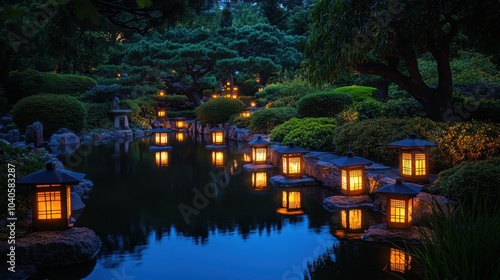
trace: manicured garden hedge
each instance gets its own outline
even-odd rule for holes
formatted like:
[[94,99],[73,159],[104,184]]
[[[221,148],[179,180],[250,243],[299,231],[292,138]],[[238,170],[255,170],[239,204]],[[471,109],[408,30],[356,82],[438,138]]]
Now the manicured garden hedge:
[[199,106],[196,110],[196,114],[199,121],[203,124],[208,124],[206,123],[214,124],[218,124],[223,123],[228,121],[232,115],[240,113],[245,107],[244,103],[240,100],[228,98],[218,98],[206,102]]
[[284,145],[290,142],[294,142],[296,145],[309,150],[322,151],[333,151],[333,133],[335,126],[335,120],[330,118],[305,118],[301,119],[297,118],[293,118],[277,126],[273,130],[270,139],[273,141],[280,142]]
[[280,108],[271,108],[263,110],[257,111],[253,113],[250,120],[250,124],[248,127],[252,133],[262,133],[269,134],[277,125],[281,124],[290,119],[297,116],[297,109],[290,107],[282,107]]
[[8,79],[6,91],[10,103],[14,103],[25,97],[41,93],[66,94],[72,94],[83,93],[88,89],[96,85],[96,81],[93,79],[86,76],[67,74],[57,74],[49,72],[39,72],[35,70],[29,69],[24,71],[11,73]]
[[302,97],[297,101],[296,106],[299,117],[334,117],[341,112],[346,108],[353,103],[352,98],[348,95],[343,93],[323,92],[315,92]]
[[85,111],[81,103],[75,98],[65,95],[59,95],[48,94],[44,95],[36,95],[24,98],[14,105],[14,121],[22,132],[26,127],[36,121],[40,121],[44,127],[44,138],[48,138],[61,127],[67,128],[77,133],[81,131],[84,126],[85,116]]
[[108,110],[111,109],[110,104],[106,103],[85,103],[86,114],[85,123],[85,128],[89,129],[96,128],[111,128],[113,124],[108,114]]
[[373,99],[377,97],[378,91],[376,88],[365,86],[361,86],[353,85],[355,86],[350,86],[340,87],[333,90],[334,93],[342,93],[346,94],[350,96],[354,102],[360,102],[369,99]]

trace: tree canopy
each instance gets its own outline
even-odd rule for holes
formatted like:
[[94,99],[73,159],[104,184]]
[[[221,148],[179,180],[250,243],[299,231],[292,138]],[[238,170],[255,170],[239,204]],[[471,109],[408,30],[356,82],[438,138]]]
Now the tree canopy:
[[[435,120],[452,119],[451,97],[452,91],[452,78],[450,68],[450,46],[460,31],[463,36],[473,36],[477,40],[492,40],[497,29],[490,28],[500,22],[498,18],[499,2],[494,0],[476,0],[472,1],[452,0],[428,0],[422,1],[400,0],[367,1],[351,0],[319,0],[314,7],[306,47],[310,80],[315,83],[332,82],[342,74],[353,70],[363,73],[376,75],[396,84],[405,90],[424,106],[428,117]],[[429,85],[425,83],[419,70],[417,58],[424,53],[430,53],[437,63],[438,75],[438,85]],[[475,29],[474,34],[468,32]],[[481,36],[477,36],[480,29]]]

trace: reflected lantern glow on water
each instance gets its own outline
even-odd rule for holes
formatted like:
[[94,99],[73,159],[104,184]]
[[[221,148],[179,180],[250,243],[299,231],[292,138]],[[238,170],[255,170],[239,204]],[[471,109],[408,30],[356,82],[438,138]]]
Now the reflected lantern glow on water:
[[349,230],[354,230],[361,229],[362,227],[362,210],[360,209],[352,209],[348,210],[341,210],[341,222],[342,228]]
[[169,165],[169,152],[171,151],[159,151],[155,152],[155,162],[158,167],[165,167]]
[[224,152],[222,151],[212,151],[211,156],[211,161],[213,166],[219,167],[224,166]]
[[185,137],[184,132],[176,132],[175,136],[177,141],[179,142],[183,142],[185,139]]
[[390,270],[393,271],[397,272],[404,273],[411,268],[410,266],[411,260],[411,256],[405,252],[401,250],[394,248],[390,248]]

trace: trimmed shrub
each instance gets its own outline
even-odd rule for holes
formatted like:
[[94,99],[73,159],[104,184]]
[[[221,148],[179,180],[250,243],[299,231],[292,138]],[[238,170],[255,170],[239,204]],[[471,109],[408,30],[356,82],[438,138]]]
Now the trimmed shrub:
[[260,133],[269,134],[277,125],[281,124],[290,119],[297,116],[297,111],[295,108],[287,107],[282,107],[280,108],[271,108],[257,111],[252,114],[250,118],[250,124],[248,127],[252,133]]
[[[135,125],[139,128],[148,128],[150,120],[155,118],[154,108],[156,104],[155,100],[150,95],[146,95],[139,98],[133,99],[127,99],[120,102],[120,106],[125,109],[129,109],[133,111],[129,116],[129,120],[131,124]],[[166,113],[169,114],[169,112]]]
[[119,92],[120,86],[116,84],[112,84],[114,85],[97,85],[93,87],[86,91],[84,99],[89,102],[98,103],[100,103],[113,102],[114,98],[119,95]]
[[45,95],[38,95],[27,97],[16,103],[13,110],[14,121],[23,133],[26,127],[36,121],[40,121],[44,127],[44,138],[48,138],[55,132],[62,127],[67,128],[77,133],[81,131],[84,125],[85,115],[85,111],[81,103],[76,98],[65,95],[58,95],[49,94]]
[[199,106],[196,110],[196,114],[199,121],[203,124],[217,124],[224,123],[228,121],[232,115],[240,113],[245,107],[244,103],[240,100],[228,98],[218,98],[206,102]]
[[231,117],[229,121],[231,123],[234,125],[235,125],[240,128],[248,127],[250,124],[250,118],[248,117],[242,117],[239,115],[236,114],[232,116]]
[[350,96],[354,102],[361,102],[366,100],[371,99],[377,98],[378,93],[378,89],[372,87],[364,86],[346,86],[344,87],[340,87],[333,90],[334,93],[344,93]]
[[183,95],[178,95],[172,94],[174,95],[167,95],[162,97],[158,96],[154,97],[158,100],[162,100],[166,106],[170,107],[171,108],[190,108],[194,107],[190,103],[189,99],[187,96]]
[[382,109],[383,107],[383,115],[390,118],[392,117],[396,118],[397,117],[401,118],[404,117],[425,117],[425,112],[422,105],[417,101],[413,98],[399,98],[390,100],[383,104]]
[[240,91],[242,95],[251,96],[255,96],[255,95],[258,91],[260,84],[255,81],[255,79],[248,79],[250,80],[245,80],[240,89]]
[[6,89],[7,97],[12,104],[23,98],[40,93],[67,94],[75,94],[84,92],[88,89],[96,85],[96,81],[93,79],[86,76],[67,74],[57,74],[49,72],[39,72],[35,70],[30,69],[20,72],[14,72],[10,74]]
[[112,123],[108,114],[108,110],[110,109],[110,105],[106,103],[85,103],[86,115],[85,122],[85,126],[87,129],[98,128],[111,128],[113,124]]
[[318,92],[309,94],[299,99],[296,104],[297,112],[300,117],[333,117],[344,110],[347,107],[352,104],[352,98],[346,94],[342,93],[322,92]]
[[263,91],[255,94],[258,98],[261,98],[265,100],[265,102],[270,102],[275,101],[282,98],[288,97],[294,99],[295,101],[299,99],[309,93],[315,91],[312,87],[302,82],[289,82],[287,83],[272,85],[265,87]]
[[494,157],[483,161],[473,162],[463,162],[456,166],[440,172],[433,186],[438,189],[440,193],[448,198],[455,200],[462,204],[466,209],[471,210],[475,200],[485,203],[489,211],[496,211],[500,210],[500,187],[498,183],[498,174],[500,174],[500,157]]
[[189,120],[197,119],[196,118],[196,111],[194,110],[181,110],[177,111],[168,111],[167,113],[169,118],[183,117]]
[[273,130],[270,139],[273,141],[280,142],[284,145],[290,142],[294,142],[296,145],[309,150],[326,151],[333,151],[333,133],[335,126],[335,120],[330,118],[305,118],[301,119],[297,118],[293,118],[277,126]]
[[354,104],[355,109],[358,113],[358,120],[370,119],[382,117],[383,116],[384,108],[384,104],[381,102],[372,99],[368,99]]

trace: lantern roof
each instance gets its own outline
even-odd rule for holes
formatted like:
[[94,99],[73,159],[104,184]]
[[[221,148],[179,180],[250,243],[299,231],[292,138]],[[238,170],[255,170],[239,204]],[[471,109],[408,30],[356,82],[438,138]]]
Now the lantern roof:
[[248,144],[251,146],[267,146],[271,144],[272,143],[267,140],[262,138],[262,136],[258,136],[257,139],[254,140],[249,142]]
[[381,188],[375,191],[376,193],[387,194],[394,194],[409,195],[414,196],[421,192],[422,187],[416,184],[403,182],[403,178],[397,178],[395,183],[382,186]]
[[284,148],[279,149],[276,151],[282,154],[289,154],[300,153],[304,154],[309,152],[308,150],[295,146],[294,142],[290,142],[288,146]]
[[390,143],[387,145],[392,148],[405,147],[409,148],[426,147],[430,147],[437,146],[437,144],[432,142],[416,138],[416,134],[415,133],[411,133],[408,138]]
[[151,131],[152,134],[157,133],[171,132],[171,130],[163,127],[162,125],[161,127],[154,129]]
[[44,170],[37,171],[25,176],[21,179],[16,182],[19,185],[25,185],[48,184],[77,184],[82,181],[86,174],[67,170],[63,169],[56,169],[54,163],[48,162]]
[[348,151],[344,157],[337,158],[331,161],[331,163],[340,167],[359,166],[365,165],[369,165],[373,164],[373,161],[366,159],[362,157],[355,156],[353,152],[352,151]]
[[215,127],[211,129],[209,130],[211,131],[225,131],[225,129],[221,127]]

